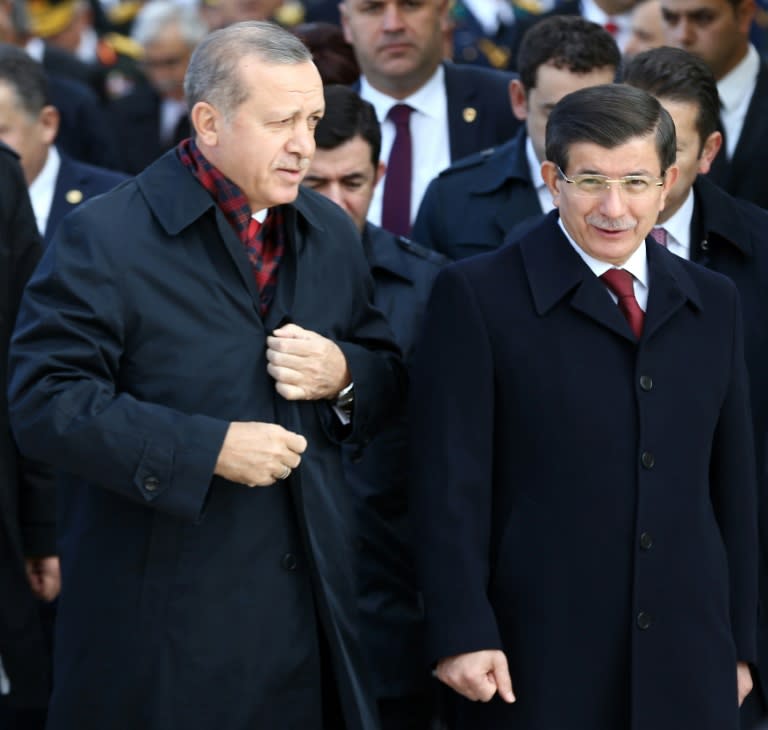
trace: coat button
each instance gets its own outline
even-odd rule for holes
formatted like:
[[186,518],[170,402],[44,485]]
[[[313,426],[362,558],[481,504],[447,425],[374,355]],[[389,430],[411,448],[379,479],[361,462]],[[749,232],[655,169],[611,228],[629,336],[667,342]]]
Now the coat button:
[[653,545],[653,539],[649,532],[644,532],[640,534],[639,542],[641,549],[646,550],[646,551],[651,549]]
[[286,553],[281,560],[281,564],[282,568],[288,571],[295,571],[298,566],[298,562],[296,556],[292,553]]
[[647,451],[642,453],[641,458],[641,463],[646,469],[650,469],[654,466],[655,462],[654,455],[650,452]]
[[642,630],[646,630],[650,628],[652,624],[652,618],[649,613],[641,610],[638,614],[636,619],[638,628]]
[[158,478],[154,476],[149,476],[144,479],[143,484],[144,488],[149,492],[153,492],[158,490],[160,486],[160,482]]
[[641,375],[639,379],[639,385],[642,390],[647,392],[653,389],[653,381],[651,377],[647,375]]

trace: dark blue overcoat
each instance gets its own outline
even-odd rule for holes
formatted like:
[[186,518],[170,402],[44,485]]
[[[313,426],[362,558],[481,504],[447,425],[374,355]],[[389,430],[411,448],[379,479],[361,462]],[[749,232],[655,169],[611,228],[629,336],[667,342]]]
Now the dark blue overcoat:
[[[338,421],[327,402],[288,402],[277,396],[266,370],[265,336],[282,322],[291,321],[336,340],[344,352],[357,390],[351,439],[367,441],[392,403],[403,397],[402,367],[384,318],[368,304],[371,283],[356,231],[344,212],[311,191],[301,191],[295,205],[284,206],[289,236],[274,302],[264,322],[258,314],[257,293],[246,253],[226,218],[171,151],[136,179],[84,204],[64,220],[24,296],[15,336],[10,393],[13,425],[22,449],[66,472],[60,484],[60,542],[64,585],[59,612],[50,730],[212,730],[302,730],[321,727],[319,626],[325,639],[348,730],[377,727],[355,629],[349,496],[341,468]],[[212,475],[229,421],[273,421],[306,436],[309,446],[297,471],[272,487],[250,489]]]
[[650,290],[644,329],[639,345],[607,291],[565,239],[553,213],[517,244],[446,267],[437,277],[413,376],[414,494],[420,529],[420,557],[431,659],[496,647],[506,652],[518,700],[515,704],[459,702],[457,727],[468,730],[737,730],[736,662],[755,659],[756,559],[755,473],[739,304],[735,288],[726,278],[679,259],[656,244],[647,244]]

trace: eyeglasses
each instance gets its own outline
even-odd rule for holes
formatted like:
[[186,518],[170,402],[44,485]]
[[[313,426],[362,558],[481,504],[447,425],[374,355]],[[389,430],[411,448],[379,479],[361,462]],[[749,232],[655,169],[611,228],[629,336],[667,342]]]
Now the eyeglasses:
[[596,197],[606,192],[612,184],[617,184],[622,191],[630,196],[637,197],[649,193],[653,188],[663,186],[663,177],[656,177],[641,175],[630,175],[615,179],[608,178],[607,176],[595,174],[582,174],[569,178],[558,165],[558,173],[565,182],[574,185],[579,194]]

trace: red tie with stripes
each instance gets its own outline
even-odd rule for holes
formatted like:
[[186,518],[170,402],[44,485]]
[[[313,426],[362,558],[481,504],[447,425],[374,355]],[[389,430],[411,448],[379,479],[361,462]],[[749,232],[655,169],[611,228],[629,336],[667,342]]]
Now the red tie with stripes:
[[601,280],[614,292],[618,299],[618,307],[624,315],[636,337],[640,338],[643,326],[644,314],[635,297],[632,274],[623,269],[610,269],[600,276]]

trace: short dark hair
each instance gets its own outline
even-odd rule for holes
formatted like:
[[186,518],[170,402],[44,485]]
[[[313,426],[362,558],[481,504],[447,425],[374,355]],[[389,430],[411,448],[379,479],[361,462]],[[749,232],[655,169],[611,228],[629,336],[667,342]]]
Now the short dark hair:
[[4,82],[14,89],[20,107],[31,117],[37,117],[45,106],[49,104],[48,82],[41,64],[33,59],[24,50],[8,44],[0,43],[0,81]]
[[587,73],[599,68],[612,67],[617,70],[621,61],[621,55],[615,40],[604,28],[579,16],[566,16],[562,15],[547,18],[536,23],[524,34],[517,57],[517,66],[521,82],[527,91],[536,87],[537,73],[540,66],[547,64],[579,74]]
[[695,104],[698,110],[696,124],[702,147],[708,136],[718,129],[720,106],[720,101],[716,81],[708,65],[701,59],[681,49],[666,47],[662,47],[640,53],[629,62],[624,71],[624,82],[629,85],[646,91],[656,97],[678,102]]
[[371,147],[371,160],[374,166],[378,165],[381,149],[381,135],[380,126],[373,106],[360,98],[356,92],[346,86],[338,85],[325,86],[325,98],[326,106],[325,113],[315,130],[315,140],[318,148],[327,150],[334,149],[357,136],[361,136]]
[[670,116],[655,97],[639,89],[621,84],[605,84],[579,90],[565,96],[556,104],[549,117],[546,130],[546,157],[565,171],[568,165],[568,153],[571,145],[584,142],[592,143],[607,149],[612,149],[626,143],[635,138],[654,134],[662,175],[676,160],[676,141],[674,124]]
[[311,52],[313,61],[317,67],[324,85],[333,84],[343,84],[350,85],[356,82],[361,75],[353,47],[345,40],[342,29],[336,24],[324,22],[311,22],[295,26],[292,31],[307,47]]

